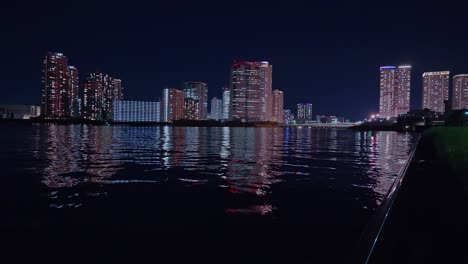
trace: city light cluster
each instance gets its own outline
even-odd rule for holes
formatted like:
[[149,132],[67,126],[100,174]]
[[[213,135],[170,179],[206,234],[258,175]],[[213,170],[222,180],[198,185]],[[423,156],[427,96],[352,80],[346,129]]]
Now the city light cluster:
[[[450,71],[437,71],[435,72],[424,72],[422,76],[422,109],[427,109],[439,113],[443,113],[447,110],[456,110],[468,108],[468,74],[462,74],[453,76],[453,94],[451,102],[449,101]],[[380,91],[379,114],[373,114],[370,119],[378,118],[391,119],[410,112],[411,67],[406,65],[397,67],[393,66],[386,66],[380,67]]]

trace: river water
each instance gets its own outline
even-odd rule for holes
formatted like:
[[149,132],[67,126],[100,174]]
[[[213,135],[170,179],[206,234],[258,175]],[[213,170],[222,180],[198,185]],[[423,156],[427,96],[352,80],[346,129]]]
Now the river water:
[[0,221],[3,238],[8,244],[3,249],[22,261],[66,262],[70,260],[100,259],[110,261],[125,258],[132,260],[150,259],[156,261],[168,258],[197,260],[206,259],[222,260],[239,258],[265,260],[286,259],[293,262],[336,263],[345,261],[353,249],[361,233],[390,187],[397,173],[401,170],[416,139],[416,135],[391,132],[361,132],[331,128],[255,128],[157,127],[0,124],[0,202],[3,215]]

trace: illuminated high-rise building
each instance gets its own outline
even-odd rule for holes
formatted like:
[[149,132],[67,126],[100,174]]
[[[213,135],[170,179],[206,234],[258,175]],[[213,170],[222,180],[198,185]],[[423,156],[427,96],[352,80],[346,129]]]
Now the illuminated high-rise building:
[[262,121],[262,97],[264,96],[264,92],[261,88],[261,83],[267,83],[261,80],[262,75],[259,71],[265,71],[265,69],[261,68],[261,64],[257,62],[234,62],[234,63],[231,69],[230,84],[230,119],[243,119],[249,121]]
[[455,75],[453,78],[453,88],[452,105],[452,110],[467,109],[468,107],[468,74],[461,74],[459,75]]
[[113,118],[114,101],[123,99],[121,80],[108,75],[109,74],[97,73],[92,73],[87,77],[83,86],[82,110],[84,118],[94,120],[108,120]]
[[185,97],[186,99],[190,99],[197,100],[198,102],[198,114],[196,114],[197,118],[196,120],[203,120],[207,119],[208,109],[208,89],[206,83],[200,82],[185,82],[184,85],[184,91]]
[[211,101],[211,108],[210,115],[210,119],[218,120],[223,119],[223,100],[216,98],[218,97],[213,97]]
[[393,66],[380,67],[380,94],[379,111],[380,117],[390,118],[391,117],[398,117],[398,115],[407,113],[410,108],[410,94],[411,72],[411,66],[401,66],[397,67]]
[[74,117],[78,117],[81,116],[80,98],[79,95],[79,82],[78,71],[76,67],[72,66],[68,66],[69,84],[69,97],[70,105],[69,103],[70,111],[70,116]]
[[194,99],[185,97],[184,102],[184,119],[189,120],[200,120],[200,116],[199,118],[200,112],[200,104],[199,100]]
[[56,53],[50,52],[46,54],[43,62],[42,75],[42,83],[41,114],[43,117],[50,118],[62,118],[71,116],[70,107],[70,70],[68,66],[68,58],[61,53]]
[[260,96],[260,100],[261,114],[260,121],[270,121],[272,118],[272,104],[273,100],[272,95],[272,65],[265,61],[261,61],[263,62],[258,62],[259,66]]
[[438,72],[427,72],[423,73],[423,98],[422,107],[423,109],[427,108],[433,111],[438,112],[445,112],[445,105],[444,101],[449,100],[449,79],[450,71],[440,71]]
[[222,100],[223,108],[222,113],[223,111],[223,117],[221,118],[226,120],[229,119],[230,107],[230,89],[226,87],[224,87],[223,90],[223,96]]
[[162,93],[161,102],[161,122],[171,122],[175,120],[179,120],[184,119],[184,108],[185,100],[184,91],[172,88],[165,88]]
[[284,123],[283,108],[283,103],[284,99],[283,92],[278,90],[273,90],[272,95],[272,108],[271,121],[279,123]]
[[405,114],[410,111],[410,99],[411,77],[411,66],[400,66],[396,69],[395,78],[395,94],[394,99],[395,97],[394,108],[394,116],[397,117],[401,114]]
[[300,124],[307,124],[313,121],[312,110],[312,104],[310,103],[300,103],[298,104],[297,105],[297,123]]

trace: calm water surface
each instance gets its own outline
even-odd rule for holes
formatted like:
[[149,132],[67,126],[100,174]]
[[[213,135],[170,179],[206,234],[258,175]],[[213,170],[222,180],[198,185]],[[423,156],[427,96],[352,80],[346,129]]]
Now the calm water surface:
[[213,258],[219,260],[241,257],[269,260],[283,257],[296,263],[302,260],[328,263],[344,261],[404,163],[412,146],[416,141],[416,135],[388,132],[358,132],[341,129],[281,128],[213,128],[97,126],[17,125],[0,125],[1,205],[3,213],[0,223],[9,246],[3,249],[17,254],[19,259],[61,261],[102,257],[105,261],[122,257],[160,260],[167,257]]

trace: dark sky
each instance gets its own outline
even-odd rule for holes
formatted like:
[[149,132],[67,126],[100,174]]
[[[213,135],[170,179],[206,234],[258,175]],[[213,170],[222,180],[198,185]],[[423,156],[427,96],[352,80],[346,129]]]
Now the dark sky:
[[80,71],[80,77],[96,69],[122,77],[126,99],[155,100],[165,86],[181,88],[184,81],[197,80],[208,83],[210,96],[221,96],[221,86],[228,84],[230,67],[233,60],[266,60],[273,64],[273,88],[283,90],[285,94],[285,107],[292,108],[299,101],[311,101],[314,106],[314,114],[327,114],[349,117],[355,120],[365,117],[369,112],[378,110],[379,83],[379,66],[409,64],[413,66],[411,99],[413,109],[421,106],[421,74],[425,71],[450,70],[454,73],[468,73],[468,16],[463,5],[443,1],[435,5],[428,1],[267,1],[170,1],[135,2],[134,1],[99,3],[72,1],[29,3],[21,1],[2,3],[0,18],[2,61],[0,65],[0,103],[18,103],[39,104],[41,89],[41,65],[44,54],[48,51],[63,52]]

